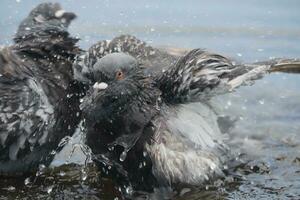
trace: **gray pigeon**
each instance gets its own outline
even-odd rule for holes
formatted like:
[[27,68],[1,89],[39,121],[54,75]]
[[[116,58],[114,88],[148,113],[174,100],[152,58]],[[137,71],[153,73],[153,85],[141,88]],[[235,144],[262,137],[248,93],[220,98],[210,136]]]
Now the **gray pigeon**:
[[191,50],[182,56],[169,54],[169,53],[152,47],[132,36],[125,35],[116,38],[111,41],[102,41],[91,47],[88,52],[81,57],[75,66],[75,71],[79,72],[77,78],[93,85],[84,98],[81,106],[85,122],[87,143],[91,148],[94,155],[94,159],[104,174],[108,174],[118,180],[122,185],[127,184],[132,185],[134,189],[150,190],[159,185],[189,184],[194,185],[200,185],[216,177],[223,176],[224,167],[231,156],[229,150],[224,141],[226,136],[222,134],[218,122],[218,116],[211,108],[207,100],[216,95],[227,93],[244,84],[248,84],[268,73],[274,71],[290,71],[288,69],[299,69],[299,60],[275,60],[268,62],[249,64],[239,64],[223,56],[198,49]]
[[14,39],[15,44],[1,49],[0,54],[0,175],[16,175],[36,170],[40,164],[48,165],[53,156],[50,152],[57,150],[57,145],[64,136],[72,134],[80,118],[79,101],[83,90],[81,85],[73,80],[73,74],[72,65],[76,55],[80,53],[80,49],[76,45],[77,39],[70,36],[67,30],[69,24],[75,18],[75,14],[70,12],[66,12],[56,3],[42,3],[32,10],[28,16],[21,24]]

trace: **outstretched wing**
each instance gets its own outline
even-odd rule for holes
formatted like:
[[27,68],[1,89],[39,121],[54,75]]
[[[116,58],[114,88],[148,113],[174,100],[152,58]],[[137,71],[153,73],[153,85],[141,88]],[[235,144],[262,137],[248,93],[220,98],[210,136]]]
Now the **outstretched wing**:
[[244,84],[252,83],[253,81],[263,77],[266,73],[275,71],[288,72],[297,72],[300,68],[300,64],[299,60],[291,59],[278,59],[265,62],[250,64],[238,64],[228,58],[199,49],[194,49],[181,58],[177,63],[162,74],[157,76],[157,83],[163,94],[164,99],[168,102],[172,102],[177,103],[189,101],[194,102],[208,99],[214,95],[221,94],[232,91],[236,88]]

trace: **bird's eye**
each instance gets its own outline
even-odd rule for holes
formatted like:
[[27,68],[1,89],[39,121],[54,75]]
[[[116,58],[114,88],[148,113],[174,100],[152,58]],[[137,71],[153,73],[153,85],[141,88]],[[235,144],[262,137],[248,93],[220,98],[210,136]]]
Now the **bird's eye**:
[[124,73],[121,71],[117,71],[116,74],[116,79],[119,80],[120,80],[124,79]]

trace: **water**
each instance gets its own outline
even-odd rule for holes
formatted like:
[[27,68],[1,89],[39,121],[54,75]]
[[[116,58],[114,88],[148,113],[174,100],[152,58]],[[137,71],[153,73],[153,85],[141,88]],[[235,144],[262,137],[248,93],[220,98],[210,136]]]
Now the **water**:
[[[279,0],[251,0],[242,2],[237,0],[219,1],[215,0],[207,1],[192,0],[176,2],[168,0],[162,2],[158,0],[146,1],[131,0],[125,3],[121,0],[103,1],[92,0],[86,1],[67,0],[62,3],[64,9],[77,12],[78,18],[72,25],[70,31],[81,38],[80,44],[83,48],[87,48],[92,44],[101,39],[109,39],[122,33],[128,33],[133,34],[153,45],[167,45],[188,48],[202,47],[243,61],[251,62],[277,57],[300,58],[300,2],[296,0],[283,1]],[[248,165],[237,169],[241,176],[238,180],[229,178],[223,183],[212,185],[202,188],[185,188],[178,191],[174,198],[181,199],[300,199],[300,92],[300,76],[287,74],[272,74],[250,86],[240,88],[236,92],[216,98],[214,101],[220,112],[237,118],[236,126],[230,131],[230,145],[232,149],[241,152],[244,160],[251,160]],[[108,199],[121,198],[119,191],[113,187],[113,183],[109,180],[98,180],[99,175],[96,169],[92,166],[85,168],[73,164],[59,167],[50,172],[47,171],[37,177],[31,177],[22,179],[4,179],[0,181],[0,199],[28,199],[32,198],[51,199],[73,198],[84,199]],[[41,0],[0,0],[0,45],[9,45],[20,20]],[[67,161],[83,164],[85,160],[80,145],[76,144],[74,149],[72,145],[68,146],[65,151],[57,156],[53,166],[59,166]],[[150,196],[158,199],[166,193],[160,190]],[[77,135],[77,139],[72,139],[74,145],[79,142],[81,136]],[[68,157],[73,150],[73,157]]]

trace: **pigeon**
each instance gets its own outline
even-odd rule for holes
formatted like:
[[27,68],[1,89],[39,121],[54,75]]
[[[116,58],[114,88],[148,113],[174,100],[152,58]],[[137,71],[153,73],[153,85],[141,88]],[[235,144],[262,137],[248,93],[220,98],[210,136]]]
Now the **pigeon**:
[[266,74],[273,71],[283,71],[284,66],[299,68],[299,60],[279,60],[250,64],[240,64],[224,56],[199,49],[188,51],[183,55],[176,55],[150,46],[133,36],[124,35],[116,38],[111,41],[101,41],[91,47],[87,53],[83,54],[75,66],[79,73],[78,79],[93,85],[84,97],[81,105],[86,135],[86,142],[93,152],[93,159],[98,165],[104,174],[108,174],[123,185],[129,185],[138,190],[151,190],[158,185],[169,186],[176,184],[200,185],[215,178],[224,176],[224,170],[232,156],[230,150],[226,144],[226,134],[222,134],[218,116],[211,107],[209,100],[214,96],[231,92],[240,86],[246,84],[251,84],[254,80],[262,78]]
[[[86,134],[86,142],[93,152],[95,161],[105,173],[110,173],[123,183],[128,183],[136,189],[151,190],[154,186],[181,183],[197,185],[203,183],[211,178],[223,175],[223,167],[227,157],[229,155],[227,146],[223,142],[224,137],[221,133],[217,123],[217,116],[206,103],[183,101],[185,99],[175,96],[169,98],[169,88],[163,87],[161,82],[162,78],[158,75],[149,75],[145,67],[132,56],[122,53],[112,53],[103,57],[96,62],[93,69],[95,73],[94,79],[102,81],[94,84],[83,99],[81,106]],[[176,67],[186,68],[186,62],[190,62],[192,52],[177,62]],[[173,90],[182,86],[175,84]],[[182,100],[177,102],[177,98]]]
[[59,149],[58,145],[61,139],[68,135],[72,135],[80,119],[81,114],[79,109],[80,99],[84,93],[83,85],[73,79],[73,63],[76,56],[82,51],[76,45],[78,39],[70,36],[67,29],[72,20],[77,16],[73,13],[64,11],[58,3],[43,3],[35,7],[25,19],[21,23],[14,38],[14,43],[10,46],[5,47],[0,50],[0,175],[22,175],[33,172],[38,169],[40,164],[47,165],[50,163],[55,153]]

